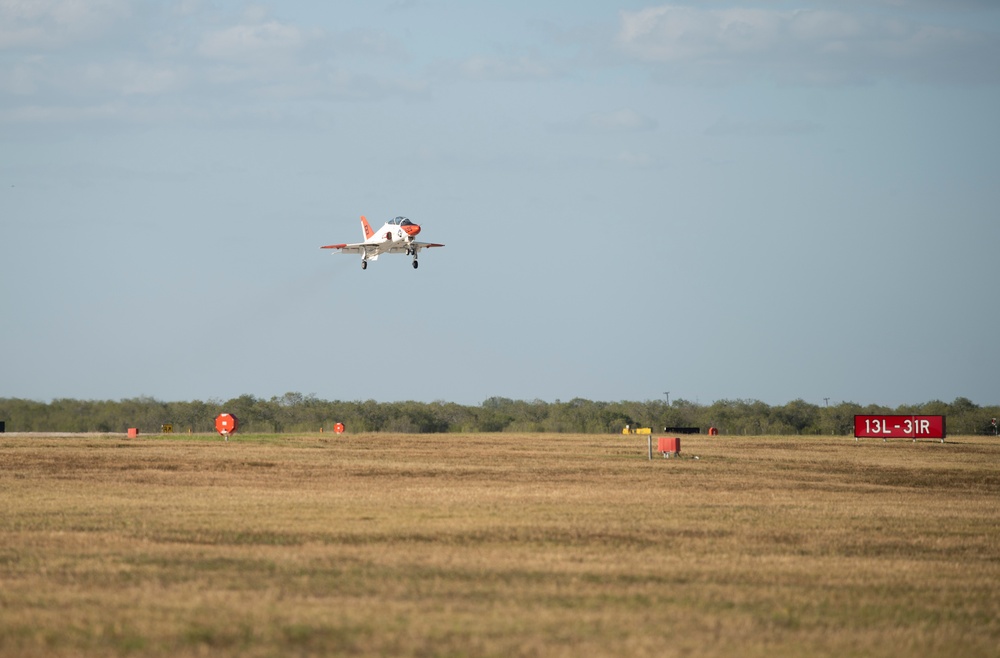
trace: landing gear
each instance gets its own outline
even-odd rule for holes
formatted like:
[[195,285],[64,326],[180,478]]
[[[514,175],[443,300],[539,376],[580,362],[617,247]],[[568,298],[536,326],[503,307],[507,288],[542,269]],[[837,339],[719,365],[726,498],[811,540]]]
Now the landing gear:
[[367,269],[367,260],[362,260],[362,268],[363,270]]
[[415,258],[412,263],[413,268],[416,269],[418,268],[418,262]]

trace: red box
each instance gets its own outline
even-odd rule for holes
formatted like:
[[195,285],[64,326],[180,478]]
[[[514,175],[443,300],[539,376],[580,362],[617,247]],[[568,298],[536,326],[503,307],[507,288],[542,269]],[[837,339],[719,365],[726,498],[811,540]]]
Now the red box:
[[138,434],[139,433],[137,428],[129,428],[128,431],[128,438],[137,438]]
[[658,437],[658,445],[657,450],[662,453],[680,453],[680,437]]

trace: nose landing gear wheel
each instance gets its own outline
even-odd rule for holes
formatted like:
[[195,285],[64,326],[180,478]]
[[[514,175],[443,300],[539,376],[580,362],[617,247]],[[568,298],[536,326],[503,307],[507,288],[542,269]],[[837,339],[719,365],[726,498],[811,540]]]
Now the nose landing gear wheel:
[[367,267],[367,262],[368,261],[364,260],[362,262],[362,268],[364,271]]
[[418,261],[416,260],[414,260],[412,264],[413,268],[416,269],[418,268]]

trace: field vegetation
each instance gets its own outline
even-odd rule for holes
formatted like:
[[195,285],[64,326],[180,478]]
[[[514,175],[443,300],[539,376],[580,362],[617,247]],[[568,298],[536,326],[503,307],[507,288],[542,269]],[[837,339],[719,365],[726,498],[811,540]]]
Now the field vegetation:
[[681,458],[648,460],[646,437],[572,434],[316,434],[175,436],[0,437],[0,656],[206,656],[363,655],[446,656],[996,656],[1000,640],[1000,441],[985,437],[953,437],[945,443],[867,440],[839,437],[683,437]]
[[245,394],[227,401],[164,402],[145,397],[115,401],[58,399],[46,402],[0,397],[0,420],[6,421],[7,431],[80,432],[124,432],[133,426],[145,433],[159,432],[163,424],[171,424],[176,432],[212,432],[214,417],[223,412],[236,415],[246,432],[305,432],[330,431],[337,422],[356,432],[439,433],[520,432],[557,433],[617,433],[628,423],[660,429],[679,426],[699,427],[703,433],[713,426],[723,435],[851,435],[854,414],[902,414],[945,415],[950,434],[996,434],[989,420],[1000,415],[1000,406],[982,407],[965,398],[891,407],[845,402],[821,406],[799,399],[775,407],[756,400],[718,400],[707,406],[682,399],[604,402],[576,398],[565,402],[525,401],[493,396],[475,407],[445,402],[328,401],[294,392],[266,399]]

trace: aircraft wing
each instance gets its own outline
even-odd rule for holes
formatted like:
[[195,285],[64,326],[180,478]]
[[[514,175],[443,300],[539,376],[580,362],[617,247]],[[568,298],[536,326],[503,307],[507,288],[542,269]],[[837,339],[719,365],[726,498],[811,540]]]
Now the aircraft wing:
[[337,250],[341,253],[358,254],[366,252],[377,256],[380,252],[378,244],[354,243],[345,243],[343,244],[338,244],[322,246],[321,249],[333,249]]
[[319,248],[324,249],[334,249],[339,250],[343,253],[360,253],[362,244],[345,244],[340,244],[326,245]]
[[399,246],[395,246],[388,250],[388,253],[407,253],[408,249],[413,249],[417,252],[424,248],[439,247],[445,246],[444,244],[420,242],[412,242],[407,246],[403,245]]

